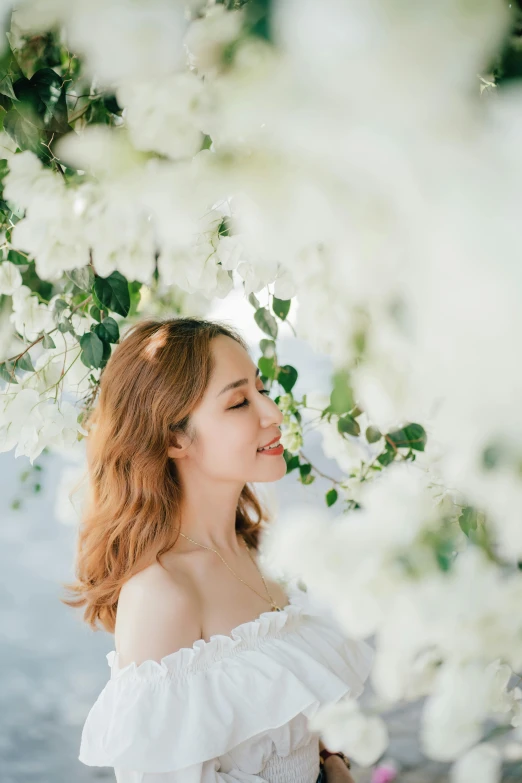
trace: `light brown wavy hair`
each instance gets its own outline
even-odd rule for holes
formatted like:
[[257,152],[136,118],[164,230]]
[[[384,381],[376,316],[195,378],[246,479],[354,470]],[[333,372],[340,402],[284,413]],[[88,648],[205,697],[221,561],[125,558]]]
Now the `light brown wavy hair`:
[[[77,597],[59,600],[72,607],[85,606],[83,619],[96,631],[98,620],[106,631],[114,633],[118,598],[123,582],[152,563],[174,546],[178,537],[179,513],[182,491],[175,461],[168,456],[167,448],[175,442],[176,431],[195,437],[189,414],[203,397],[213,370],[211,340],[222,334],[236,340],[248,351],[247,344],[233,328],[220,322],[190,317],[180,317],[162,320],[144,320],[130,327],[102,370],[98,401],[83,425],[87,431],[87,471],[88,489],[78,533],[75,571],[76,581],[62,585]],[[261,529],[269,516],[252,489],[245,483],[236,508],[236,531],[242,535],[249,546],[257,550]]]

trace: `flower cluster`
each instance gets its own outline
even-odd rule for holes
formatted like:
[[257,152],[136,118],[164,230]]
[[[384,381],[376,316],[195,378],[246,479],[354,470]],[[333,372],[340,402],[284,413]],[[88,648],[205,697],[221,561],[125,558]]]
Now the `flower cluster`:
[[[298,573],[329,605],[347,632],[359,637],[375,634],[377,654],[371,681],[383,702],[426,697],[421,736],[424,752],[433,758],[454,761],[454,781],[471,779],[479,766],[487,783],[499,780],[501,760],[482,735],[486,719],[500,716],[522,743],[520,690],[509,686],[512,673],[521,670],[522,527],[517,517],[522,495],[522,371],[516,358],[521,327],[520,265],[516,263],[522,166],[517,129],[522,107],[522,90],[500,54],[516,25],[504,0],[419,2],[382,0],[290,0],[227,3],[202,0],[91,0],[18,0],[13,11],[2,91],[3,127],[0,160],[0,294],[5,313],[1,336],[0,448],[36,459],[43,449],[76,444],[84,434],[77,400],[93,402],[99,377],[126,318],[165,308],[206,311],[215,297],[224,299],[239,289],[252,305],[261,332],[259,367],[284,415],[283,436],[287,466],[306,485],[318,478],[331,482],[326,504],[345,503],[334,521],[305,509],[280,521],[266,541],[271,565]],[[378,760],[389,740],[382,720],[349,703],[318,716],[318,724],[364,765]],[[298,398],[296,368],[279,363],[276,340],[285,321],[318,352],[330,356],[334,369],[330,393]],[[319,430],[325,451],[343,474],[337,479],[316,470],[303,453],[309,429]]]

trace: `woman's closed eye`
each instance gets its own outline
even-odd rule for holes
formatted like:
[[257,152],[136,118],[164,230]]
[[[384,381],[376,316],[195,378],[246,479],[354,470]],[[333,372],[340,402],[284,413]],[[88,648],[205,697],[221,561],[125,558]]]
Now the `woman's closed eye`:
[[[229,409],[235,409],[239,408],[246,407],[250,404],[247,398],[243,402],[235,406],[233,406]],[[263,389],[261,390],[257,390],[262,394],[267,394],[271,393],[267,389]]]

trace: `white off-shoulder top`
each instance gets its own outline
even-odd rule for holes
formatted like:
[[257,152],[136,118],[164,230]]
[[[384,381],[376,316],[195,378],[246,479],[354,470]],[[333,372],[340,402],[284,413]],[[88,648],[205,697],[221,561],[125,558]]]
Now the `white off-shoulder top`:
[[308,721],[322,705],[350,696],[356,699],[362,692],[374,658],[373,648],[364,641],[347,638],[328,611],[294,580],[285,585],[289,603],[280,611],[266,611],[254,620],[239,625],[228,635],[214,634],[208,642],[201,639],[162,658],[160,663],[148,659],[138,666],[133,662],[120,669],[116,650],[106,654],[111,676],[88,714],[82,733],[79,761],[89,766],[113,766],[117,783],[277,783],[315,783],[319,772],[319,734],[308,729]]

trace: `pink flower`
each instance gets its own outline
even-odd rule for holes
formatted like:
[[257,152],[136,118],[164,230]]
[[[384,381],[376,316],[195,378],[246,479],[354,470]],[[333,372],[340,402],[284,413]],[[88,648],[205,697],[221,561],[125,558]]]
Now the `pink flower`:
[[371,779],[370,783],[389,783],[395,779],[397,775],[397,770],[395,766],[391,763],[383,763],[374,768]]

